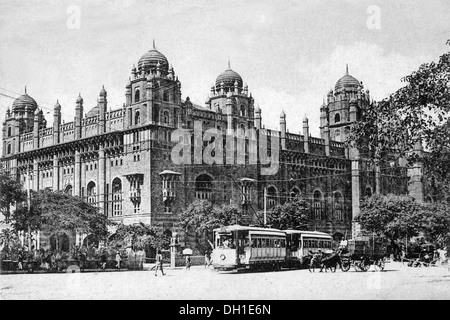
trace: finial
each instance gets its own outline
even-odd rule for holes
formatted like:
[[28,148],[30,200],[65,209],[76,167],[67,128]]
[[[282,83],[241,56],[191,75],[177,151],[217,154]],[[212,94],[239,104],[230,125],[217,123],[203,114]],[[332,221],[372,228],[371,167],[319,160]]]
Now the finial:
[[228,58],[228,69],[231,69],[230,64],[230,58]]
[[348,76],[349,72],[348,63],[347,65],[346,63],[346,73]]
[[26,85],[24,90],[25,94],[27,94],[27,89]]
[[153,49],[156,50],[155,43],[155,39],[153,39]]

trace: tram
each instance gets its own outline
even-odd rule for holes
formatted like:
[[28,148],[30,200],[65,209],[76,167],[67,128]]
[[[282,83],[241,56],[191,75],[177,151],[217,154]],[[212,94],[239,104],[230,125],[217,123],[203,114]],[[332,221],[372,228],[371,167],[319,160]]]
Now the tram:
[[286,234],[287,251],[286,264],[290,267],[300,267],[304,265],[305,257],[307,257],[311,254],[317,253],[319,250],[326,254],[329,254],[333,252],[332,247],[332,236],[326,233],[311,231],[289,230],[283,230]]
[[257,270],[270,269],[279,269],[285,264],[286,258],[286,232],[277,229],[263,228],[235,225],[219,228],[214,230],[214,249],[212,255],[214,269],[222,270],[251,269]]

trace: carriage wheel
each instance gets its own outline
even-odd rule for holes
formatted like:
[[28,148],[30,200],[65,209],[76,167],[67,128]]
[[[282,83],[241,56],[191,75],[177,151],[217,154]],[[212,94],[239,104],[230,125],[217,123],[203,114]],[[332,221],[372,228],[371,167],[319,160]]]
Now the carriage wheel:
[[330,270],[332,273],[336,272],[337,266],[335,263],[334,265],[330,266]]
[[349,262],[343,262],[341,268],[342,271],[345,272],[349,271],[351,266],[351,263]]
[[364,260],[364,262],[363,260],[361,264],[362,270],[362,271],[367,272],[370,268],[371,265],[369,261]]

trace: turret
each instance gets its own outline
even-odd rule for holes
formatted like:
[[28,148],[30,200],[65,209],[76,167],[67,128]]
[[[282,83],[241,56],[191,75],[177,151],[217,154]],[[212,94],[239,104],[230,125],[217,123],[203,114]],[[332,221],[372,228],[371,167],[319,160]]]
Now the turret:
[[79,139],[81,138],[83,114],[83,99],[81,96],[81,94],[80,93],[76,101],[75,118],[75,124],[74,122],[75,128],[75,139]]
[[40,116],[39,109],[36,109],[34,118],[33,133],[33,148],[35,149],[39,148],[39,138],[40,120]]
[[320,108],[320,130],[321,138],[324,139],[324,129],[325,127],[328,123],[328,108],[324,100],[323,103]]
[[107,93],[103,85],[99,95],[98,106],[99,104],[99,132],[100,134],[105,132],[106,130],[106,122],[107,102]]
[[261,129],[262,127],[262,123],[261,110],[259,106],[258,105],[255,109],[255,126],[257,129]]
[[57,101],[54,107],[54,112],[53,131],[53,144],[57,144],[61,141],[59,141],[59,137],[61,121],[61,107],[58,100]]
[[126,85],[126,90],[125,94],[126,98],[126,106],[130,106],[131,104],[132,91],[131,90],[132,85],[131,83],[131,79],[130,77]]
[[286,115],[284,111],[282,111],[280,115],[280,119],[281,141],[281,146],[282,150],[285,150],[286,148]]
[[303,119],[303,127],[304,145],[304,151],[305,153],[309,153],[309,121],[305,114],[304,118]]
[[330,130],[328,122],[327,122],[324,128],[323,127],[324,136],[323,138],[325,142],[325,154],[328,158],[330,155]]

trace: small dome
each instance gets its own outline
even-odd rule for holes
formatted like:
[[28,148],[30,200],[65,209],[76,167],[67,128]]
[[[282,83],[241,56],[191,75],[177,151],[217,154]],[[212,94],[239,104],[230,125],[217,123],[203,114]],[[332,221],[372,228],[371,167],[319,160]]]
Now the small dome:
[[59,109],[60,110],[61,109],[61,105],[59,104],[59,100],[57,100],[56,105],[55,103],[54,109]]
[[106,96],[107,94],[106,90],[105,89],[103,85],[102,88],[100,92],[100,96]]
[[169,66],[168,60],[163,54],[156,50],[154,42],[153,43],[153,49],[152,49],[143,55],[140,59],[138,63],[138,68],[141,72],[141,70],[148,71],[156,68],[159,62],[161,70],[167,71]]
[[76,103],[82,103],[83,101],[83,97],[82,99],[81,94],[79,94],[79,96],[77,98]]
[[12,112],[16,112],[19,111],[23,112],[27,107],[32,110],[30,111],[35,111],[37,107],[37,105],[36,101],[25,92],[26,93],[15,99],[12,105]]
[[235,82],[237,82],[239,88],[242,88],[243,84],[243,81],[240,75],[236,72],[229,68],[226,70],[217,77],[216,82],[216,86],[220,86],[222,82],[225,87],[233,87],[235,86]]

